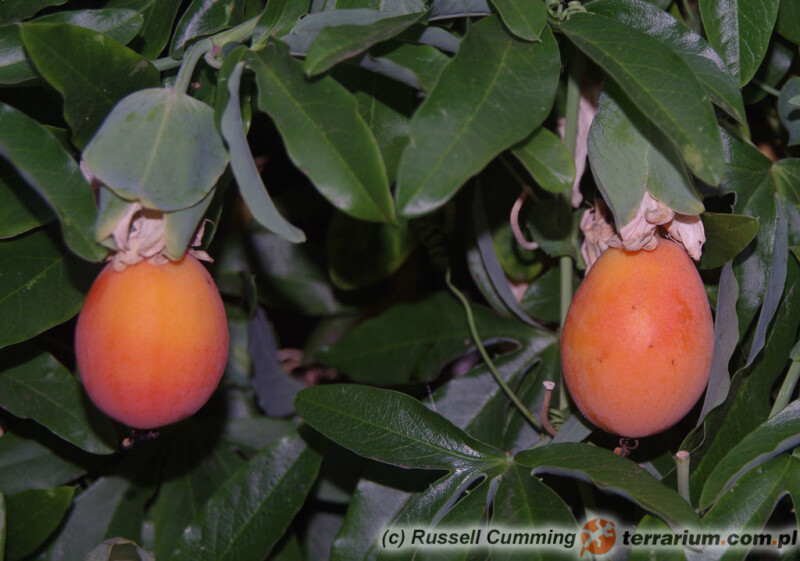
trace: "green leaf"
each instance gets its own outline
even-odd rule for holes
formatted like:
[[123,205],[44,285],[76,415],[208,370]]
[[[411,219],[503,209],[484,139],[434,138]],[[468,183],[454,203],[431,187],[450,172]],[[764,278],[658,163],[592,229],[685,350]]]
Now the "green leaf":
[[677,151],[668,138],[640,113],[627,97],[614,85],[610,84],[601,96],[597,114],[591,125],[588,141],[589,160],[596,182],[614,215],[616,223],[620,228],[634,218],[646,191],[677,212],[694,215],[704,211],[702,199],[695,189],[690,175]]
[[337,287],[347,291],[362,288],[384,279],[398,270],[419,243],[408,224],[398,225],[367,223],[337,212],[333,214],[328,230],[326,246],[330,278]]
[[800,108],[796,105],[797,101],[794,99],[800,96],[800,77],[793,77],[786,82],[781,90],[778,102],[778,112],[782,123],[787,130],[789,134],[788,146],[795,146],[800,144]]
[[755,3],[744,0],[701,0],[698,7],[709,42],[720,55],[738,81],[740,86],[747,84],[755,74],[767,50],[774,25],[777,17],[780,0],[765,0]]
[[50,222],[55,218],[43,199],[37,195],[33,194],[24,180],[7,162],[0,160],[0,239],[13,237]]
[[37,18],[34,23],[67,24],[97,31],[124,45],[130,42],[141,31],[144,21],[143,17],[137,11],[129,9],[88,9],[84,10],[75,10],[52,13]]
[[221,132],[228,145],[232,170],[241,195],[255,220],[264,227],[293,243],[299,243],[306,240],[305,234],[299,229],[290,224],[279,212],[262,182],[260,174],[255,164],[244,132],[239,95],[239,87],[244,63],[239,61],[231,73],[228,82],[229,99],[222,116],[220,127]]
[[457,17],[480,16],[491,15],[492,11],[487,0],[435,0],[432,2],[430,19],[444,19]]
[[31,423],[27,426],[35,430],[24,430],[18,434],[13,432],[6,432],[0,440],[0,488],[7,494],[17,493],[25,490],[45,488],[65,484],[76,479],[85,473],[90,467],[95,467],[108,459],[104,457],[91,455],[81,452],[57,438],[42,427]]
[[[787,494],[791,494],[794,503],[800,499],[800,459],[787,455],[781,455],[746,474],[725,494],[703,518],[703,525],[711,532],[725,531],[723,535],[745,532],[757,532],[765,526],[780,499]],[[729,559],[733,558],[744,559],[747,555],[747,548],[742,548],[723,557]]]
[[780,7],[778,13],[776,25],[777,32],[782,36],[796,44],[800,44],[800,5],[790,0],[784,0],[780,2]]
[[[439,292],[418,302],[398,304],[382,314],[361,324],[338,342],[328,347],[323,347],[317,355],[317,359],[340,370],[356,382],[383,385],[394,385],[421,381],[428,382],[435,378],[446,364],[473,348],[464,310],[457,300],[448,293]],[[498,317],[482,306],[472,306],[479,332],[485,344],[501,340],[518,341],[532,332],[531,328],[515,320]],[[382,365],[376,370],[375,364]]]
[[119,196],[129,200],[139,200],[147,208],[171,211],[193,206],[206,196],[222,174],[227,164],[227,154],[214,123],[214,113],[211,107],[181,92],[168,88],[149,88],[130,94],[117,104],[84,151],[83,162],[105,185]]
[[521,0],[492,0],[492,4],[504,24],[512,34],[521,39],[531,41],[538,41],[547,23],[547,14],[545,3],[537,1],[532,2]]
[[143,58],[102,33],[68,24],[33,23],[22,25],[21,35],[27,51],[38,71],[64,98],[64,115],[73,132],[73,141],[78,148],[84,147],[109,113],[116,102],[132,92],[159,84],[159,72]]
[[170,56],[174,58],[180,58],[188,44],[195,39],[210,35],[241,23],[243,16],[244,1],[240,0],[194,0],[183,14],[177,25],[170,48]]
[[696,525],[697,517],[690,505],[673,490],[657,480],[642,468],[610,451],[586,444],[562,443],[536,448],[518,453],[515,457],[516,463],[533,468],[533,475],[547,473],[566,476],[589,482],[601,489],[627,498],[646,510],[664,519],[674,528]]
[[68,0],[4,0],[0,5],[0,23],[7,23],[19,21],[26,19],[34,15],[42,9],[52,6],[56,6],[64,4]]
[[72,256],[46,231],[38,230],[13,239],[0,242],[0,260],[3,264],[3,273],[0,278],[0,348],[31,338],[69,319],[78,313],[82,305],[86,291],[95,275],[95,270]]
[[288,33],[307,12],[311,2],[287,0],[275,0],[269,2],[257,21],[252,39],[252,49],[257,49],[265,45],[271,36],[279,37]]
[[380,74],[409,85],[414,88],[421,89],[427,92],[432,90],[442,70],[451,59],[438,49],[430,45],[405,43],[398,41],[388,41],[371,49],[369,55],[361,60],[361,66]]
[[178,10],[183,0],[116,0],[110,3],[109,7],[131,7],[140,11],[143,17],[144,21],[139,37],[134,43],[134,47],[141,55],[149,60],[157,58],[166,45],[170,37]]
[[184,529],[201,510],[207,501],[244,462],[242,458],[230,449],[227,443],[219,440],[209,444],[207,427],[195,422],[190,422],[181,425],[171,438],[158,495],[154,507],[155,540],[153,549],[157,558],[167,559],[175,548],[183,533]]
[[723,175],[724,154],[714,112],[708,96],[695,75],[680,56],[664,46],[660,41],[608,17],[587,13],[574,15],[560,26],[568,39],[605,71],[648,119],[654,123],[676,146],[691,170],[701,179],[711,185],[718,185]]
[[524,293],[520,303],[521,308],[532,317],[543,321],[557,323],[560,318],[560,273],[558,268],[553,267],[530,283]]
[[359,113],[356,101],[342,86],[329,77],[309,81],[302,71],[302,63],[290,57],[284,44],[277,42],[274,48],[248,53],[244,60],[255,70],[259,90],[258,107],[269,114],[282,136],[288,153],[295,165],[309,177],[319,191],[336,207],[356,218],[378,222],[394,222],[395,218],[386,172],[377,143]]
[[700,508],[706,509],[719,499],[727,491],[746,473],[783,452],[794,448],[800,444],[800,401],[794,401],[782,411],[761,425],[732,447],[726,456],[718,463],[705,482],[699,504]]
[[746,104],[751,105],[761,101],[769,95],[762,86],[765,85],[776,89],[790,70],[795,54],[795,49],[790,49],[791,45],[781,41],[772,41],[765,57],[754,78],[743,90],[743,97]]
[[397,205],[403,215],[411,217],[431,212],[449,200],[469,178],[477,173],[498,154],[528,136],[550,112],[556,89],[560,65],[556,43],[550,31],[543,31],[541,43],[530,43],[517,40],[507,34],[496,17],[487,17],[471,26],[454,59],[443,69],[434,89],[415,113],[411,121],[410,140],[400,162],[396,192]]
[[134,542],[123,538],[113,538],[105,540],[95,548],[86,556],[84,561],[110,561],[114,560],[135,561],[153,561],[153,558],[143,549]]
[[295,402],[296,409],[303,419],[318,431],[338,444],[362,456],[406,468],[461,470],[475,471],[494,468],[507,462],[504,453],[471,437],[408,395],[393,391],[351,384],[335,384],[305,388],[299,393]]
[[[685,561],[687,557],[683,550],[677,547],[669,549],[648,544],[645,545],[634,546],[628,561]],[[672,537],[674,533],[665,522],[654,516],[650,515],[645,515],[636,527],[636,534],[644,536],[651,535]],[[661,543],[671,543],[667,541]]]
[[51,133],[34,120],[10,106],[0,103],[0,153],[50,206],[60,219],[65,243],[76,253],[87,260],[98,261],[105,256],[105,250],[95,243],[92,231],[97,212],[92,191],[84,179],[76,163]]
[[712,269],[720,267],[738,255],[751,242],[758,232],[758,219],[750,216],[704,212],[702,218],[707,241],[703,248],[703,253],[699,265],[701,269]]
[[6,555],[11,560],[20,559],[33,552],[58,526],[71,503],[75,488],[67,486],[48,489],[38,489],[25,491],[6,496],[6,513],[8,520],[7,532]]
[[[492,525],[509,528],[534,528],[545,525],[579,533],[576,521],[569,508],[559,496],[537,478],[531,476],[529,468],[514,463],[503,476],[492,504],[493,511]],[[524,548],[499,548],[492,550],[492,561],[510,561],[562,559],[575,559],[574,551],[569,551],[564,544],[554,544],[550,547]]]
[[321,454],[305,443],[299,435],[284,438],[253,457],[218,489],[184,532],[177,548],[169,559],[173,561],[189,560],[193,561],[214,560],[260,561],[265,558],[284,533],[297,512],[303,504],[317,475],[321,460]]
[[651,2],[640,0],[597,0],[588,5],[591,12],[612,18],[654,38],[680,56],[693,72],[708,94],[712,101],[741,123],[747,122],[739,85],[721,58],[702,37]]
[[163,252],[166,257],[177,262],[183,257],[196,232],[201,221],[215,196],[215,190],[213,190],[201,201],[192,207],[170,212],[164,214],[164,224],[166,232],[165,246]]
[[575,175],[575,162],[558,136],[544,127],[540,127],[521,143],[512,149],[512,153],[522,164],[540,186],[550,192],[559,193],[570,189],[574,181]]
[[313,76],[324,72],[340,62],[363,52],[375,44],[392,38],[424,18],[425,12],[401,15],[381,19],[368,26],[346,25],[327,27],[322,29],[310,45],[303,67],[307,75]]
[[0,25],[0,84],[12,85],[36,79],[36,74],[32,66],[26,57],[20,33],[20,26],[15,24]]
[[111,422],[89,403],[78,380],[48,352],[31,357],[23,357],[24,362],[16,364],[0,373],[0,406],[16,416],[35,420],[63,439],[91,453],[98,454],[110,454],[116,451],[116,432]]

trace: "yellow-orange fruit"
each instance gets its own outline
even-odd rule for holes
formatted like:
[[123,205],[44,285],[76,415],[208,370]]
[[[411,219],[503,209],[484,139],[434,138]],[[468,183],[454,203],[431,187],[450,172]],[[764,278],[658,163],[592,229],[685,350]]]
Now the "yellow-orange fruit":
[[92,401],[109,416],[134,428],[149,429],[173,423],[192,415],[206,403],[221,379],[228,355],[228,332],[225,311],[218,291],[209,273],[194,257],[187,255],[181,261],[158,265],[144,261],[118,272],[107,266],[96,279],[88,294],[78,320],[76,335],[77,364],[83,384]]
[[713,352],[714,334],[712,316],[703,284],[694,265],[683,249],[672,241],[661,239],[655,250],[631,252],[610,248],[595,262],[574,297],[563,327],[561,342],[562,367],[569,392],[585,417],[607,432],[630,438],[644,437],[667,429],[682,419],[702,395],[709,378]]

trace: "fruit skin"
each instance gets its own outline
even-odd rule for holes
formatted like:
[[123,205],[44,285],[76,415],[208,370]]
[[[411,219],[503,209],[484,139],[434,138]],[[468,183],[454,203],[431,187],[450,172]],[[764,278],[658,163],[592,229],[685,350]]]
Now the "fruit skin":
[[194,257],[187,255],[180,261],[157,265],[144,261],[116,273],[109,264],[98,276],[88,294],[78,320],[76,332],[76,352],[78,369],[84,386],[92,401],[109,416],[134,428],[149,429],[173,423],[192,415],[206,403],[222,377],[228,355],[228,332],[225,311],[218,291],[209,273]]
[[713,354],[714,330],[710,308],[703,284],[694,265],[683,249],[672,241],[661,239],[655,250],[631,252],[610,248],[596,261],[576,293],[564,323],[561,341],[562,367],[569,392],[584,416],[605,431],[625,437],[638,438],[664,431],[682,419],[702,395],[709,378]]

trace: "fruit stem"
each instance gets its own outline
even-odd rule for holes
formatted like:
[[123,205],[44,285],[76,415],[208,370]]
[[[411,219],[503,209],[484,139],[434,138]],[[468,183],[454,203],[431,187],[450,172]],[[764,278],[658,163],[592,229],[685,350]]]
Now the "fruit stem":
[[545,392],[542,404],[540,415],[544,429],[552,436],[556,436],[556,431],[550,422],[549,417],[549,411],[552,392],[555,387],[555,382],[551,381],[544,381],[543,384],[545,388]]
[[782,411],[790,401],[791,397],[794,393],[798,380],[800,377],[800,362],[793,362],[784,380],[774,404],[770,413],[769,418],[773,417]]
[[690,459],[690,455],[688,451],[682,450],[676,453],[675,458],[677,469],[677,485],[679,495],[687,501],[691,506],[689,479]]
[[508,386],[499,373],[484,346],[478,332],[470,304],[462,292],[453,285],[451,278],[451,271],[449,267],[445,270],[445,282],[448,288],[456,297],[462,305],[465,311],[471,336],[482,358],[498,384],[514,405],[528,422],[538,431],[542,431],[542,426],[535,418],[528,409],[519,399],[510,387]]
[[187,49],[174,84],[173,89],[180,92],[185,92],[188,90],[195,67],[201,58],[215,47],[220,47],[230,42],[241,41],[251,36],[254,32],[258,19],[258,15],[232,28],[203,39],[194,44]]

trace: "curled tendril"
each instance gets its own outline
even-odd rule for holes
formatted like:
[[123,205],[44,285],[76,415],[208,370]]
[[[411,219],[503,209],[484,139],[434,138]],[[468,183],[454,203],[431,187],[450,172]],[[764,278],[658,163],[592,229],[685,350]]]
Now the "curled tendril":
[[580,0],[571,0],[567,1],[561,0],[547,0],[546,6],[549,15],[558,21],[561,22],[569,20],[572,15],[576,13],[584,13],[588,11],[582,4]]

